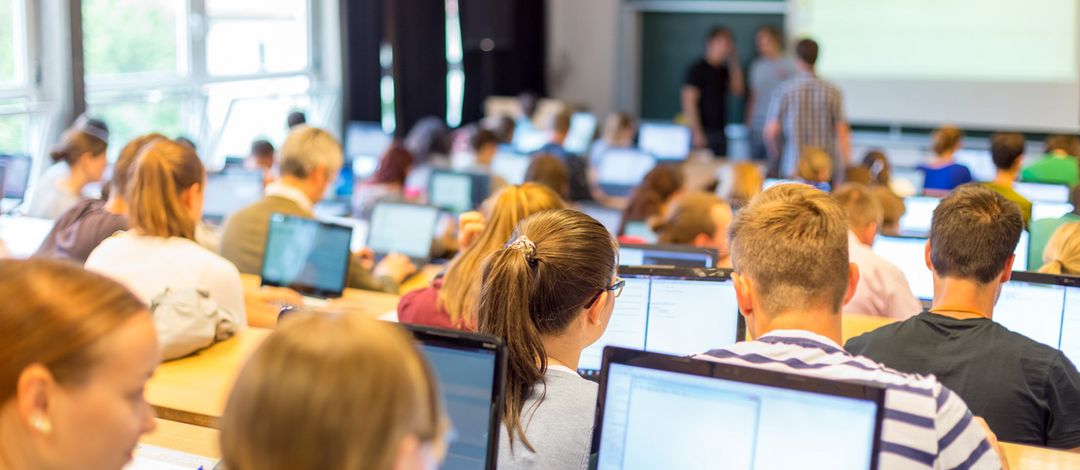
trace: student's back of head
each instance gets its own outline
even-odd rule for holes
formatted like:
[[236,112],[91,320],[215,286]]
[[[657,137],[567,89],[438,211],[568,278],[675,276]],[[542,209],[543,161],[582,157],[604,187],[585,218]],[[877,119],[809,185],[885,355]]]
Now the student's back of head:
[[483,264],[489,254],[501,248],[519,223],[527,217],[538,212],[565,208],[564,203],[560,196],[546,186],[535,183],[526,183],[520,186],[508,186],[495,195],[483,231],[472,245],[452,261],[444,277],[444,282],[438,296],[438,304],[449,314],[452,324],[461,326],[467,329],[475,329],[476,322],[475,313],[479,298]]
[[570,110],[564,109],[552,116],[551,129],[554,134],[558,136],[566,136],[570,129],[573,114]]
[[1080,275],[1080,222],[1071,222],[1058,227],[1052,235],[1045,248],[1042,261],[1044,263],[1038,272],[1051,274]]
[[54,162],[64,162],[73,167],[81,158],[88,155],[92,157],[103,156],[106,151],[109,137],[109,131],[107,125],[102,121],[97,119],[81,117],[68,129],[62,134],[60,143],[50,151],[50,156]]
[[408,149],[402,145],[393,144],[386,150],[381,158],[377,168],[370,181],[372,184],[381,184],[403,186],[414,163],[415,159]]
[[812,67],[816,64],[819,54],[819,46],[817,42],[809,38],[798,41],[796,44],[795,52],[798,59],[805,64]]
[[996,133],[991,136],[991,156],[996,168],[1000,171],[1007,171],[1019,169],[1020,160],[1024,153],[1025,147],[1025,140],[1022,134],[1016,133]]
[[609,115],[605,120],[601,138],[607,145],[617,147],[631,147],[633,143],[635,123],[632,117],[628,113],[617,112]]
[[879,150],[871,150],[865,155],[861,166],[867,169],[870,179],[870,185],[889,185],[891,177],[891,165],[885,153]]
[[716,249],[721,259],[721,265],[726,264],[729,251],[727,236],[727,231],[733,216],[731,207],[723,200],[711,193],[696,192],[679,197],[664,223],[658,227],[659,242],[665,244],[685,245]]
[[765,176],[761,169],[758,165],[748,162],[739,162],[732,165],[731,176],[733,181],[727,194],[723,196],[732,206],[736,210],[748,204],[751,199],[762,192],[764,183]]
[[[308,179],[316,176],[331,179],[337,175],[343,163],[343,153],[340,145],[330,133],[322,129],[306,126],[302,126],[294,129],[290,132],[280,150],[280,161],[279,168],[282,175],[294,177],[298,179]],[[322,175],[316,175],[316,169],[322,169]]]
[[28,261],[0,260],[0,295],[4,300],[0,305],[0,418],[5,437],[0,444],[0,458],[8,468],[72,468],[119,469],[126,463],[141,434],[154,429],[153,411],[143,398],[141,388],[160,360],[153,322],[144,303],[119,284],[68,262],[38,259]]
[[952,154],[960,148],[964,135],[960,129],[951,125],[947,125],[941,127],[934,131],[931,137],[932,143],[932,149],[935,154],[941,156]]
[[112,179],[107,189],[108,193],[103,196],[124,198],[127,193],[134,166],[141,151],[145,147],[151,142],[162,139],[167,140],[164,135],[157,133],[151,133],[136,137],[130,141],[122,148],[114,165],[113,170]]
[[625,231],[626,224],[631,221],[643,221],[660,222],[664,214],[666,205],[682,190],[684,183],[684,177],[682,167],[668,164],[657,166],[647,173],[640,184],[633,190],[623,215],[619,234],[622,235]]
[[1044,144],[1045,148],[1045,153],[1059,153],[1071,156],[1080,156],[1080,140],[1076,136],[1059,134],[1054,134],[1047,137]]
[[129,223],[143,235],[158,237],[177,237],[194,240],[196,224],[201,217],[203,191],[205,183],[205,171],[202,162],[191,148],[168,140],[154,140],[145,146],[136,159],[127,196]]
[[832,180],[834,168],[832,158],[822,150],[814,147],[809,147],[803,150],[798,161],[796,172],[796,177],[801,180],[810,183],[827,183]]
[[405,333],[393,325],[357,315],[307,315],[286,320],[256,351],[242,371],[231,394],[222,420],[221,447],[225,466],[232,470],[263,470],[313,468],[336,469],[360,468],[386,470],[402,468],[432,468],[443,444],[445,419],[433,374]]
[[541,184],[551,189],[564,198],[569,195],[569,171],[566,165],[558,158],[554,156],[546,154],[541,154],[533,157],[526,171],[525,181]]
[[292,111],[287,115],[286,122],[289,129],[293,129],[299,126],[306,125],[306,114],[302,111]]
[[1015,249],[1024,228],[1024,221],[1017,206],[992,190],[976,185],[969,184],[960,187],[944,198],[934,211],[929,239],[930,247],[930,261],[936,278],[953,278],[974,282],[980,285],[988,284],[998,279],[1006,269],[1013,258]]
[[839,203],[846,213],[849,230],[865,245],[871,246],[882,224],[884,212],[881,202],[868,186],[857,183],[845,183],[833,192],[833,196]]

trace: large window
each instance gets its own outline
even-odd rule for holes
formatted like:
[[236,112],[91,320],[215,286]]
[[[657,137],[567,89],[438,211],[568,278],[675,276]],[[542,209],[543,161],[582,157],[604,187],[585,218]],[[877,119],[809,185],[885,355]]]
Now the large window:
[[0,153],[29,153],[31,112],[30,99],[33,89],[29,80],[27,71],[30,52],[28,42],[26,0],[0,0]]
[[95,85],[106,80],[121,77],[175,77],[184,71],[183,45],[186,40],[182,34],[184,0],[83,0],[84,63],[87,82]]

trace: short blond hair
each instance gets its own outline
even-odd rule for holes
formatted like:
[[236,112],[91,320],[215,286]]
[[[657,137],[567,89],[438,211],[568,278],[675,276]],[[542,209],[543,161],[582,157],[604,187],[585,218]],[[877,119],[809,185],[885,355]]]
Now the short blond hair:
[[770,188],[737,213],[730,230],[730,243],[734,270],[754,281],[762,298],[762,305],[769,314],[776,315],[800,308],[826,307],[839,313],[847,289],[849,268],[847,226],[844,213],[838,202],[826,193],[802,184],[782,184]]
[[1043,256],[1043,266],[1038,270],[1042,273],[1073,275],[1080,274],[1080,226],[1080,222],[1071,222],[1063,225],[1054,231],[1046,246]]
[[334,469],[361,468],[387,470],[393,468],[401,442],[409,436],[441,446],[446,423],[433,374],[405,332],[395,325],[357,315],[295,314],[300,316],[285,320],[254,354],[243,369],[229,398],[221,424],[220,438],[224,465],[231,470],[265,470],[311,468]]
[[289,134],[281,148],[280,157],[280,170],[283,175],[288,175],[303,179],[307,179],[319,165],[323,165],[330,176],[335,175],[340,171],[344,160],[342,148],[338,141],[327,131],[319,128],[302,125],[294,128]]
[[[812,147],[808,147],[801,152],[797,165],[796,175],[799,179],[810,182],[827,182],[832,179],[834,170],[832,157],[824,151],[818,148]],[[823,173],[826,177],[822,180]]]
[[858,183],[844,183],[833,192],[833,196],[839,203],[846,213],[849,227],[854,230],[863,230],[874,224],[881,228],[884,216],[884,210],[881,202],[868,186]]

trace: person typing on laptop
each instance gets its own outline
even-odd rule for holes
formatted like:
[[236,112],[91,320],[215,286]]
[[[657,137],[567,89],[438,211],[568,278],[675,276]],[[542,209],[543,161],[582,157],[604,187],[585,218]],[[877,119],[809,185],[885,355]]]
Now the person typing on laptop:
[[1080,448],[1080,372],[1060,351],[1013,332],[993,321],[994,308],[1004,283],[1009,281],[1014,263],[1014,250],[1024,226],[1023,219],[1017,206],[992,190],[976,186],[963,186],[942,201],[935,211],[926,252],[926,263],[934,276],[934,307],[902,323],[890,325],[852,339],[845,345],[848,351],[866,356],[896,369],[919,374],[933,374],[967,401],[974,412],[984,417],[997,435],[1005,441],[1061,448]]
[[876,383],[888,387],[879,464],[881,469],[946,468],[1001,468],[1001,463],[990,438],[971,413],[961,398],[932,378],[899,373],[864,357],[851,355],[841,348],[841,306],[852,297],[859,279],[858,266],[849,263],[847,225],[842,207],[827,194],[804,185],[782,184],[769,189],[737,213],[730,232],[736,296],[750,334],[757,339],[710,351],[696,358],[828,379]]

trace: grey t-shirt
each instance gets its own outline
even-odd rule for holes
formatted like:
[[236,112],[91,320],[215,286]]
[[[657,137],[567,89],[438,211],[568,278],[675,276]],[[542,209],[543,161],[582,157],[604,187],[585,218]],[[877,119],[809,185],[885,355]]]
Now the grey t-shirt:
[[[506,427],[502,425],[499,443],[498,469],[521,469],[538,470],[542,469],[561,470],[585,469],[588,465],[592,438],[598,388],[598,384],[586,380],[566,367],[549,367],[545,375],[546,393],[543,384],[537,384],[528,400],[524,404],[521,420],[527,437],[535,452],[530,451],[514,436],[512,452]],[[541,395],[545,395],[543,401],[536,405]]]
[[752,123],[757,127],[763,127],[768,113],[768,109],[774,92],[782,83],[793,76],[795,72],[794,62],[787,58],[768,59],[763,57],[755,60],[751,63],[748,74],[749,86],[755,97],[754,105],[750,112]]

